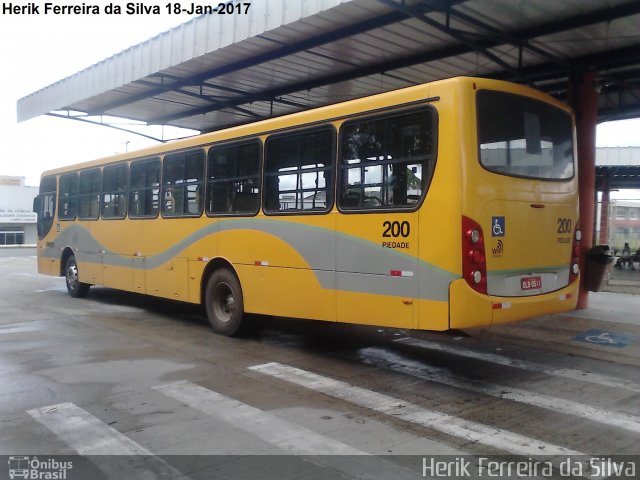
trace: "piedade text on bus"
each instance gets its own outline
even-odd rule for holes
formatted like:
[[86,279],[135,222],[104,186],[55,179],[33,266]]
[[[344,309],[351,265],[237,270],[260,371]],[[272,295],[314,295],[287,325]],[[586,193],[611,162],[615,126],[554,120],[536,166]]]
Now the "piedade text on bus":
[[399,240],[382,240],[381,246],[385,248],[400,249],[410,249],[410,242],[401,240],[399,239],[408,238],[410,234],[411,227],[409,221],[391,221],[387,220],[382,223],[383,230],[382,235],[383,238],[397,239]]

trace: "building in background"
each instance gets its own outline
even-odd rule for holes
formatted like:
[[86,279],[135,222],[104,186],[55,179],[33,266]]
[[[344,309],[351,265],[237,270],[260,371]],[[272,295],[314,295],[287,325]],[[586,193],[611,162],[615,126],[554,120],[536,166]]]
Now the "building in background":
[[627,241],[635,252],[640,246],[640,147],[633,146],[629,147],[597,147],[596,152],[596,187],[600,192],[597,208],[597,219],[595,243],[608,244],[619,252]]
[[640,246],[640,201],[612,199],[609,204],[609,244],[619,251],[620,251],[626,242],[629,243],[634,253]]
[[37,240],[36,225],[37,218],[33,210],[33,199],[38,195],[38,187],[25,186],[25,177],[5,176],[0,175],[0,246],[13,245],[35,245]]

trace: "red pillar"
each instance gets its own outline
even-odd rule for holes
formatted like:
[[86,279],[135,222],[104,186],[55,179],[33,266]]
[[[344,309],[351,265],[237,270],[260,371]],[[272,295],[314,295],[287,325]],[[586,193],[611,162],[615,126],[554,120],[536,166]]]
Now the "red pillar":
[[573,79],[573,105],[576,115],[577,139],[578,169],[580,212],[580,222],[582,233],[581,248],[580,269],[583,275],[578,298],[577,309],[585,309],[588,305],[588,291],[584,286],[584,274],[586,270],[585,252],[593,246],[595,231],[594,225],[595,211],[595,140],[598,109],[597,76],[595,72],[588,72]]

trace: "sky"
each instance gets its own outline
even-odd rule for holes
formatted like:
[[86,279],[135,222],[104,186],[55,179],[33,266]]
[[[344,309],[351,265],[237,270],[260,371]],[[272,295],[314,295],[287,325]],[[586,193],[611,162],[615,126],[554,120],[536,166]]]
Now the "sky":
[[[44,15],[42,9],[45,1],[36,0],[35,4],[40,5],[41,15],[9,15],[0,13],[0,62],[2,73],[0,77],[0,175],[25,176],[27,185],[38,185],[41,172],[46,169],[80,162],[152,145],[157,143],[139,136],[79,122],[43,116],[20,123],[16,120],[16,104],[19,99],[186,21],[192,18],[185,14],[167,14],[164,6],[169,0],[144,0],[144,5],[160,5],[162,14],[78,15]],[[640,119],[601,124],[597,129],[597,146],[640,146]],[[146,132],[154,136],[169,138],[180,137],[194,132],[170,128],[154,127]],[[617,198],[640,198],[640,192],[617,192]],[[52,1],[60,5],[84,3],[76,0]],[[103,6],[109,2],[97,0],[85,0],[85,4],[99,4]],[[113,4],[120,5],[125,10],[126,0],[112,0]],[[14,5],[23,5],[29,2],[14,0]],[[182,0],[184,6],[192,3]]]
[[[187,14],[168,15],[163,7],[169,0],[145,0],[143,4],[162,6],[160,15],[145,14],[133,15],[44,15],[41,8],[45,1],[35,0],[40,6],[40,15],[9,15],[0,13],[0,138],[0,175],[25,176],[27,185],[38,185],[41,172],[47,169],[93,159],[157,144],[140,136],[75,121],[42,116],[21,123],[17,122],[17,100],[169,29],[190,20]],[[195,133],[179,129],[155,127],[145,132],[157,137],[173,138]],[[82,4],[75,0],[53,0],[54,4]],[[99,4],[103,6],[108,2],[101,0],[85,0],[85,4]],[[112,0],[124,8],[128,2],[124,0]],[[13,0],[14,5],[26,5],[27,1]]]

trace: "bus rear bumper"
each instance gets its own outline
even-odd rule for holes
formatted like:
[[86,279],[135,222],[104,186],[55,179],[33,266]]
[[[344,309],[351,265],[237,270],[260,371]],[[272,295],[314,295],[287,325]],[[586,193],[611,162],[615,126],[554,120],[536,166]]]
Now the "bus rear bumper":
[[579,280],[575,281],[563,289],[545,294],[525,297],[499,297],[480,294],[471,288],[463,278],[450,283],[450,301],[449,328],[458,329],[501,324],[549,314],[564,312],[575,309],[577,303]]

